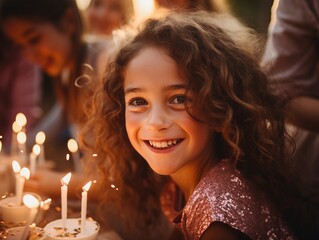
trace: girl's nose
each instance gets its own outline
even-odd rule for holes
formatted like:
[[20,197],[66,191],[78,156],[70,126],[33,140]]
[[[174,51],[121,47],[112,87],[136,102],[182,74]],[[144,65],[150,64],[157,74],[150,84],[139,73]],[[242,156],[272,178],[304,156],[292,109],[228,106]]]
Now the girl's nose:
[[165,109],[165,108],[159,105],[155,105],[157,106],[151,106],[153,107],[149,110],[147,119],[146,123],[149,130],[153,130],[157,131],[169,128],[171,122],[169,116],[168,112]]

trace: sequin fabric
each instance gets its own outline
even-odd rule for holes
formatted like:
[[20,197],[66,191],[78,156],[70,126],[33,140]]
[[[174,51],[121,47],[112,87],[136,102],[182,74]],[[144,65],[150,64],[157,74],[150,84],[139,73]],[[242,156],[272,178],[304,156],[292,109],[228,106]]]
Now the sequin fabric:
[[262,192],[249,182],[245,180],[241,174],[230,165],[229,161],[224,160],[212,168],[201,180],[185,206],[180,216],[175,219],[175,223],[180,219],[177,223],[181,227],[186,239],[198,240],[212,222],[217,221],[225,223],[249,236],[252,239],[295,239],[284,223],[278,216],[278,214]]

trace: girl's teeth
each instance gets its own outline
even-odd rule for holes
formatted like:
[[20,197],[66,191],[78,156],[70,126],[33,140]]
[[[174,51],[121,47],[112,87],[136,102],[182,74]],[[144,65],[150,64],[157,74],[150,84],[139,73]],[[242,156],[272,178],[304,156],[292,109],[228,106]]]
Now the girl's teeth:
[[153,141],[149,141],[149,144],[153,147],[161,149],[170,147],[175,145],[180,141],[178,140],[171,140],[167,141],[163,141],[159,142]]

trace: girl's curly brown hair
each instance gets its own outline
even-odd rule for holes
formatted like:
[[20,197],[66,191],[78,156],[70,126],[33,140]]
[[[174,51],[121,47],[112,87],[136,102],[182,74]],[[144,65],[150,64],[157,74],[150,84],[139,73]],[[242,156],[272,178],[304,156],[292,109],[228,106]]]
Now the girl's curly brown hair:
[[[104,184],[109,185],[114,183],[119,191],[105,191],[105,195],[111,199],[117,199],[117,203],[123,211],[137,218],[139,222],[143,222],[152,226],[160,214],[159,199],[161,187],[165,180],[154,173],[143,158],[134,150],[129,141],[125,127],[125,106],[123,86],[127,64],[143,49],[149,46],[154,46],[165,50],[178,65],[180,69],[186,76],[188,83],[187,90],[195,94],[193,106],[188,112],[195,120],[206,122],[213,130],[220,129],[213,137],[214,141],[215,156],[212,160],[227,158],[231,159],[235,168],[239,169],[246,177],[252,179],[271,194],[279,207],[287,206],[286,202],[277,201],[279,196],[291,190],[286,187],[289,173],[286,162],[285,144],[291,143],[285,129],[283,114],[280,102],[269,90],[267,77],[258,64],[258,55],[254,46],[260,45],[250,30],[244,27],[231,17],[227,16],[215,15],[202,12],[194,13],[173,13],[157,19],[149,19],[135,36],[126,41],[115,56],[114,60],[109,66],[105,75],[103,85],[97,92],[91,105],[89,121],[84,132],[86,137],[93,134],[92,138],[86,138],[85,144],[98,154],[98,165],[103,174]],[[203,163],[203,170],[211,163]]]

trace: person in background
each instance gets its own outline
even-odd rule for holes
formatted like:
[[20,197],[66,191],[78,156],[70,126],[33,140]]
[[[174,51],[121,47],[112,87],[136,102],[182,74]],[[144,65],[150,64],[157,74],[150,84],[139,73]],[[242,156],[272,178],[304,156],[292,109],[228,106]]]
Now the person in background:
[[[46,150],[53,146],[52,156],[56,159],[56,169],[62,172],[48,170],[38,171],[36,176],[26,183],[26,188],[53,197],[60,196],[60,178],[64,176],[65,172],[74,169],[64,160],[67,152],[66,143],[70,137],[77,138],[77,131],[85,121],[84,105],[94,86],[94,82],[90,81],[88,76],[95,76],[97,80],[105,67],[109,53],[113,45],[111,41],[105,40],[98,42],[86,42],[83,37],[83,22],[75,0],[61,0],[57,1],[45,0],[2,0],[0,8],[0,20],[2,28],[7,37],[18,46],[26,57],[41,68],[52,80],[57,101],[53,107],[41,120],[34,131],[34,136],[40,130],[45,132],[47,139],[45,143]],[[60,136],[66,133],[68,137],[61,142]],[[75,184],[78,190],[83,186],[79,184]],[[34,139],[30,133],[27,138]]]
[[124,25],[128,24],[132,19],[134,13],[133,10],[133,4],[132,0],[92,0],[89,5],[85,12],[86,20],[87,18],[88,32],[91,34],[97,35],[112,36],[112,32],[117,29]]
[[[296,143],[295,151],[290,160],[293,167],[293,172],[297,177],[297,181],[304,192],[305,197],[315,200],[319,198],[319,130],[319,20],[319,2],[315,0],[307,0],[303,1],[293,0],[280,0],[276,12],[276,16],[274,24],[269,30],[269,34],[263,58],[261,63],[270,76],[273,92],[281,98],[286,112],[286,119],[287,127],[293,136]],[[319,219],[317,219],[317,228],[319,228]]]
[[12,130],[12,125],[15,120],[16,114],[20,112],[25,114],[27,121],[27,127],[26,132],[28,133],[32,131],[41,116],[40,101],[42,92],[40,87],[41,81],[40,72],[36,65],[25,59],[20,50],[15,46],[3,35],[2,31],[0,31],[0,136],[3,136],[0,140],[2,143],[2,148],[1,152],[10,153]]
[[221,1],[211,0],[197,0],[193,1],[189,0],[156,0],[158,7],[169,9],[176,11],[185,10],[191,11],[198,10],[202,10],[210,12],[218,12],[225,11],[225,9],[224,9],[226,5]]
[[[111,61],[105,75],[104,82],[94,96],[88,121],[83,130],[82,136],[83,144],[99,156],[96,160],[105,185],[115,187],[101,193],[105,194],[105,199],[113,202],[113,212],[123,212],[123,222],[132,227],[145,223],[144,232],[152,231],[162,213],[160,202],[161,192],[167,182],[166,175],[170,176],[183,192],[186,203],[181,213],[176,216],[174,223],[181,228],[185,239],[295,239],[294,230],[289,228],[296,222],[312,225],[304,220],[299,204],[309,207],[308,202],[302,202],[299,194],[291,183],[284,145],[286,139],[290,139],[285,130],[283,113],[278,98],[268,91],[268,80],[255,57],[254,47],[257,42],[250,30],[244,27],[230,16],[222,16],[205,12],[183,13],[172,12],[168,16],[148,20],[135,36],[125,42]],[[86,141],[90,135],[96,141]],[[291,212],[298,213],[295,217]]]

